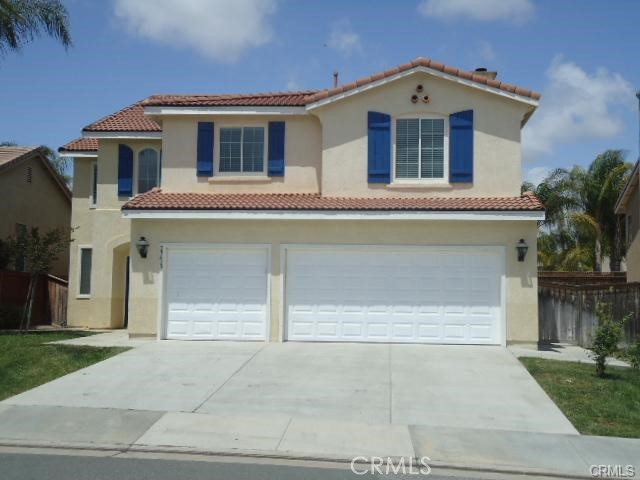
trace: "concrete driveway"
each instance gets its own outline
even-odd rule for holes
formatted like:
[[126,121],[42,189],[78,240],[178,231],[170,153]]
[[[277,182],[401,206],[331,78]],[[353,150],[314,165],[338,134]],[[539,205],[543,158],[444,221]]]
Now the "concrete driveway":
[[186,342],[152,342],[4,401],[1,405],[27,405],[106,408],[167,412],[188,412],[225,416],[304,421],[309,419],[370,424],[397,424],[575,434],[575,429],[511,353],[500,347],[365,344]]

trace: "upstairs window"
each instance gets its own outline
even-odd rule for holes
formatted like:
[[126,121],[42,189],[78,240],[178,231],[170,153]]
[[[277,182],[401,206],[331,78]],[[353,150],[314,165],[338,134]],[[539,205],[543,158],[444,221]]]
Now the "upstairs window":
[[220,128],[220,159],[219,170],[221,173],[252,174],[264,174],[266,165],[265,156],[265,128],[261,126],[259,127],[224,127]]
[[399,180],[423,180],[442,179],[446,178],[447,171],[448,126],[445,118],[401,118],[396,120],[395,133],[395,178]]
[[137,188],[137,193],[143,193],[148,191],[155,187],[159,186],[160,170],[160,165],[158,152],[150,147],[139,152],[138,157]]

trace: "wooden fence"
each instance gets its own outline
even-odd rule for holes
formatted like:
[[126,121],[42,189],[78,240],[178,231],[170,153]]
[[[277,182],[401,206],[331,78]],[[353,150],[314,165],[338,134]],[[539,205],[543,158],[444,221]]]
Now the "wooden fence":
[[540,272],[539,277],[538,289],[539,303],[539,339],[543,342],[558,342],[578,344],[584,347],[590,347],[598,321],[595,314],[596,305],[600,303],[611,305],[615,316],[620,318],[631,313],[631,318],[625,325],[625,343],[632,343],[640,334],[640,283],[626,283],[626,274],[617,274]]
[[[62,326],[66,325],[66,317],[68,286],[66,280],[50,275],[40,277],[32,312],[32,326],[41,325],[57,325]],[[12,305],[20,308],[24,306],[29,284],[29,273],[0,270],[0,305]]]

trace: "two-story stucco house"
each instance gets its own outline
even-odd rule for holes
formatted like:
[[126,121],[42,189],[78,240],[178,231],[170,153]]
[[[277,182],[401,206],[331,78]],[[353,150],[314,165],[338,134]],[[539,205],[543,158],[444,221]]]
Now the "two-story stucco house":
[[[521,130],[538,105],[540,94],[495,80],[484,72],[465,72],[422,58],[333,89],[301,92],[220,95],[155,95],[85,127],[82,138],[60,149],[75,160],[72,225],[77,226],[71,257],[69,324],[100,328],[127,327],[130,335],[151,335],[161,339],[212,339],[486,344],[535,343],[538,339],[536,251],[537,221],[545,218],[542,204],[531,194],[521,195]],[[528,253],[517,252],[522,240],[530,247]]]

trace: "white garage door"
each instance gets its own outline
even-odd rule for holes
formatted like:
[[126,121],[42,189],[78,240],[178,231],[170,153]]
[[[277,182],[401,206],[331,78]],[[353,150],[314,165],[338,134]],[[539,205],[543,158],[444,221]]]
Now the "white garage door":
[[302,341],[350,341],[472,344],[500,344],[502,340],[501,325],[501,279],[503,272],[503,250],[499,247],[350,247],[292,248],[287,253],[286,290],[287,339]]
[[264,340],[266,336],[267,314],[267,249],[262,247],[248,248],[229,247],[185,248],[170,247],[167,252],[165,270],[166,282],[165,299],[166,339],[200,340],[223,339],[236,340]]

